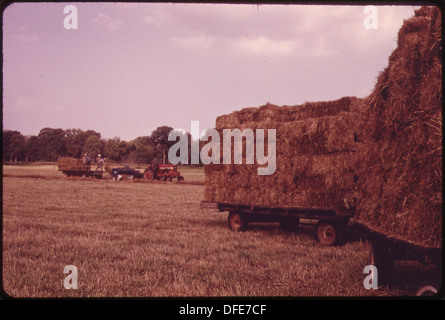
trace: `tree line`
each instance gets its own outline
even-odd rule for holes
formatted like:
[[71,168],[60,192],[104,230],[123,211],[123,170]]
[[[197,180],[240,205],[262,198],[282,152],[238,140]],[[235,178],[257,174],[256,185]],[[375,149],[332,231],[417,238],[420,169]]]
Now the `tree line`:
[[[168,151],[171,146],[177,142],[168,140],[168,135],[173,128],[168,126],[160,126],[147,136],[142,136],[130,141],[124,141],[117,137],[109,139],[102,138],[100,133],[93,130],[70,129],[50,128],[41,129],[38,135],[24,136],[19,131],[11,130],[3,130],[3,162],[32,162],[43,161],[54,162],[60,157],[68,157],[81,158],[84,153],[95,157],[100,154],[101,156],[113,161],[129,163],[151,163],[155,160],[159,163],[168,163]],[[190,142],[191,137],[190,133],[181,133],[187,134]]]

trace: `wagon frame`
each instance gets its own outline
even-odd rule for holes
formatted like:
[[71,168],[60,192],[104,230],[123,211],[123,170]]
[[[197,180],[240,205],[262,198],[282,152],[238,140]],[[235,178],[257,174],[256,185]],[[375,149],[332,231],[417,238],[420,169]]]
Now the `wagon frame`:
[[213,209],[222,212],[229,212],[228,217],[228,226],[230,230],[237,232],[242,232],[246,230],[249,223],[260,222],[279,222],[282,227],[289,230],[296,227],[301,223],[300,219],[316,222],[315,237],[322,245],[329,246],[341,243],[344,237],[350,218],[354,216],[355,212],[355,208],[345,209],[322,208],[286,207],[274,207],[224,202],[201,201],[201,209]]
[[432,270],[432,275],[423,282],[418,288],[416,294],[418,296],[426,296],[433,295],[438,293],[442,283],[442,248],[423,245],[395,236],[389,235],[377,230],[362,222],[351,220],[348,228],[353,232],[363,233],[371,245],[368,260],[368,264],[376,267],[378,276],[378,285],[388,285],[395,270],[395,261],[417,261],[428,268]]

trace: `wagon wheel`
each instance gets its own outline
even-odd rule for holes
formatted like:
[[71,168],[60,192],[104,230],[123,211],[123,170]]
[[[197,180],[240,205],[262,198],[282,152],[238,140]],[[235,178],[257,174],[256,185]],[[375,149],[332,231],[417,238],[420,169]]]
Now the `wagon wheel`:
[[320,243],[321,244],[325,246],[331,246],[335,244],[338,240],[339,235],[339,231],[336,225],[330,222],[321,221],[317,224],[316,229],[316,237],[317,239]]
[[237,232],[241,232],[246,230],[247,228],[248,223],[246,218],[245,215],[237,212],[230,212],[228,218],[228,225],[230,230]]
[[144,179],[148,181],[154,180],[154,173],[152,168],[148,167],[149,168],[146,168],[143,174]]
[[432,282],[433,283],[427,282],[423,282],[419,287],[416,293],[416,296],[433,296],[437,294],[438,292],[438,288],[440,288],[440,286],[436,284],[438,283]]

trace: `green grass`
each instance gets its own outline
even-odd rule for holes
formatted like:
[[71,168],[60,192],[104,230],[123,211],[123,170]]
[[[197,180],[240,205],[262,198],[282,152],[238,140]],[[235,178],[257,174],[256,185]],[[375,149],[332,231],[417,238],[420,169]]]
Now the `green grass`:
[[[145,183],[139,180],[114,182],[109,179],[81,178],[65,178],[51,166],[37,166],[33,169],[4,166],[3,191],[3,287],[6,293],[15,297],[210,297],[231,296],[267,297],[405,295],[410,293],[404,289],[383,287],[370,291],[363,288],[363,269],[366,264],[369,248],[366,242],[356,241],[337,247],[323,247],[316,242],[311,228],[302,228],[296,233],[284,232],[275,224],[254,224],[244,233],[232,233],[227,226],[227,214],[201,211],[199,202],[203,199],[204,185],[182,184],[161,182]],[[78,267],[78,290],[66,290],[62,284],[66,275],[62,272],[67,264]],[[203,181],[203,168],[183,170],[185,176],[193,177],[195,181]]]

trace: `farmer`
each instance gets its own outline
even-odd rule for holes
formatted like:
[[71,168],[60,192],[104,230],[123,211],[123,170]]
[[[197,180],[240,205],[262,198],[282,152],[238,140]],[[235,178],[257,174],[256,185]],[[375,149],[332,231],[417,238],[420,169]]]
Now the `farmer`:
[[85,153],[82,159],[83,163],[83,166],[84,170],[87,170],[87,154]]
[[152,162],[151,166],[153,171],[153,179],[155,180],[157,179],[157,175],[159,167],[158,163],[156,159],[155,158]]
[[98,171],[99,167],[101,172],[103,171],[104,162],[104,159],[102,158],[100,154],[99,154],[96,160],[97,160],[98,165],[97,166],[96,171]]
[[91,156],[90,156],[86,154],[87,170],[88,171],[90,171],[91,165]]

